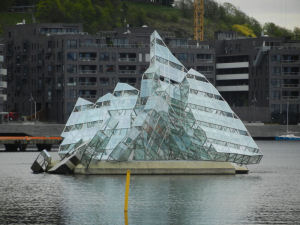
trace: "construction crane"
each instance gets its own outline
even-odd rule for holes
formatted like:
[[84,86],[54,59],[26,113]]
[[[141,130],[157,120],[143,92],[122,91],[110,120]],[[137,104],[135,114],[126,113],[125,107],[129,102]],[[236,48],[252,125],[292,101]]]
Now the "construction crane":
[[205,40],[204,39],[204,0],[194,0],[194,40],[201,41]]

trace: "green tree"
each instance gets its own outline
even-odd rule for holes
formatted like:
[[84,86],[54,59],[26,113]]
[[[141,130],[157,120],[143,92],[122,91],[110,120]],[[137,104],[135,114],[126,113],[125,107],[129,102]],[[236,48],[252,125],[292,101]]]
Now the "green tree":
[[120,2],[117,0],[112,1],[106,0],[102,1],[82,0],[42,0],[38,3],[37,8],[36,17],[43,22],[59,22],[82,23],[86,32],[96,33],[99,29],[111,29],[115,27],[119,27],[121,25],[120,18]]
[[293,38],[295,40],[300,40],[300,28],[299,27],[295,27],[293,33],[294,33]]
[[292,31],[289,30],[285,28],[278,26],[273,23],[267,23],[264,25],[264,29],[267,35],[274,37],[292,37],[293,35]]

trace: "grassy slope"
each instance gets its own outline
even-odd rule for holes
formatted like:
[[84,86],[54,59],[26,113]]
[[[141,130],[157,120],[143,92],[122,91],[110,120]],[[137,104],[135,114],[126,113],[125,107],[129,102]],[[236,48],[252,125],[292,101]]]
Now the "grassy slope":
[[[183,16],[182,10],[176,8],[158,5],[156,5],[149,3],[145,3],[131,2],[125,1],[129,9],[134,9],[140,13],[144,14],[145,24],[159,30],[170,31],[174,32],[177,37],[193,37],[193,12],[191,11],[187,12],[187,15]],[[32,23],[32,18],[31,13],[16,13],[0,12],[0,36],[3,31],[4,27],[8,25],[13,25],[25,19],[27,23]],[[205,30],[204,33],[206,40],[213,39],[215,30],[224,30],[231,29],[231,25],[227,24],[223,21],[215,21],[205,18],[204,23]]]
[[175,8],[145,3],[126,2],[129,8],[134,7],[144,11],[146,15],[146,25],[159,29],[167,31],[173,31],[178,36],[192,36],[193,32],[193,16],[187,19],[182,16],[182,12],[179,9]]

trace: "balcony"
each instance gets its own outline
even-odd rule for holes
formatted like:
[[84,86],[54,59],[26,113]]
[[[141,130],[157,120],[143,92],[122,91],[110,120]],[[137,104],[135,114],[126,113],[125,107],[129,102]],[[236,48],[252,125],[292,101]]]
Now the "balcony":
[[119,70],[118,73],[121,74],[136,74],[138,73],[134,70]]
[[0,98],[4,99],[3,100],[3,101],[7,101],[7,95],[5,94],[0,94]]
[[96,74],[97,72],[97,66],[95,65],[80,65],[79,68],[79,74]]
[[240,80],[249,79],[249,74],[245,73],[246,74],[220,74],[216,76],[216,80]]
[[281,63],[299,63],[299,59],[297,60],[292,60],[294,59],[288,60],[283,60],[285,59],[281,60]]
[[7,75],[7,69],[0,69],[0,75]]
[[237,68],[242,68],[249,67],[249,62],[234,62],[232,63],[217,63],[216,65],[216,69],[222,69]]
[[197,71],[200,73],[206,76],[212,76],[214,74],[213,71]]
[[282,72],[283,75],[290,75],[294,76],[295,75],[299,75],[300,73],[300,72]]
[[122,62],[136,62],[137,61],[136,58],[119,58],[119,61]]
[[92,99],[96,98],[97,91],[95,90],[79,90],[79,96],[83,98]]
[[80,57],[79,60],[82,61],[88,61],[86,62],[91,61],[96,61],[96,58],[90,57]]
[[79,70],[79,74],[96,74],[97,70]]
[[197,62],[204,63],[213,63],[214,62],[213,59],[197,59]]
[[282,99],[288,101],[299,101],[300,100],[300,96],[282,96]]
[[245,91],[249,91],[249,86],[247,85],[235,85],[237,86],[233,85],[235,86],[217,86],[217,90],[221,92],[236,92]]
[[80,86],[93,86],[97,85],[97,78],[95,77],[80,77],[78,82]]
[[76,86],[76,82],[68,82],[66,85],[70,87],[75,86]]
[[97,53],[87,52],[83,52],[79,53],[79,60],[82,61],[95,61],[97,57]]
[[79,82],[79,85],[82,86],[94,86],[98,83],[94,82]]
[[300,86],[299,84],[282,84],[282,88],[299,88]]
[[7,88],[7,82],[5,81],[0,81],[0,88]]

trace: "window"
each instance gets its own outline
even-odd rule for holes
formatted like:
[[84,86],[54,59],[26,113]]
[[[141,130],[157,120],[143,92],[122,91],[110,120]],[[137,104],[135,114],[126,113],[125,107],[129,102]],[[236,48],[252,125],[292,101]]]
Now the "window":
[[150,54],[146,53],[145,56],[145,62],[150,62]]
[[67,55],[67,60],[70,61],[76,61],[77,59],[77,53],[75,52],[68,52]]
[[272,70],[272,74],[275,75],[280,75],[281,71],[281,68],[279,67],[273,67]]
[[67,86],[76,86],[76,78],[72,77],[69,77],[68,79]]
[[102,73],[103,73],[103,65],[99,65],[99,72]]
[[91,39],[86,39],[84,40],[80,40],[80,47],[88,47],[93,45],[93,40]]
[[72,111],[75,104],[74,102],[67,102],[67,112],[69,115]]
[[278,104],[272,104],[271,107],[271,112],[274,113],[279,113],[280,111],[280,105]]
[[106,72],[115,72],[115,66],[113,65],[106,65]]
[[77,66],[72,64],[68,64],[67,67],[67,72],[70,73],[77,73]]
[[271,57],[271,61],[274,62],[280,62],[280,55],[272,55]]
[[212,60],[212,55],[210,54],[197,54],[197,59],[200,60]]
[[68,97],[74,99],[78,98],[77,97],[76,94],[76,90],[72,89],[71,89],[69,90],[68,91]]
[[272,79],[271,82],[272,87],[280,87],[280,83],[281,83],[279,79]]
[[70,48],[77,48],[77,40],[67,40],[67,47]]
[[96,77],[79,77],[79,85],[96,85],[97,80]]
[[56,72],[59,72],[57,73],[62,72],[62,66],[60,65],[56,65]]
[[85,98],[95,98],[97,93],[97,91],[95,90],[79,90],[79,96]]
[[105,52],[101,53],[99,55],[99,61],[109,61],[109,53]]
[[272,95],[271,96],[273,100],[279,100],[280,98],[280,91],[272,91]]
[[109,84],[109,78],[100,78],[100,85],[104,86],[108,86]]
[[97,57],[97,53],[93,52],[80,52],[79,55],[79,59],[82,61],[95,61]]
[[188,59],[188,54],[186,53],[178,53],[174,55],[178,58],[179,61],[185,61],[185,63]]

